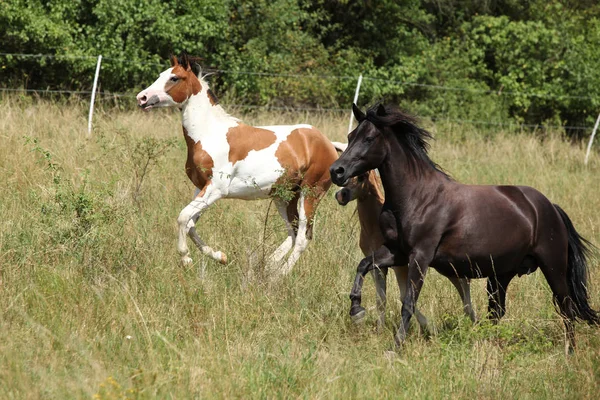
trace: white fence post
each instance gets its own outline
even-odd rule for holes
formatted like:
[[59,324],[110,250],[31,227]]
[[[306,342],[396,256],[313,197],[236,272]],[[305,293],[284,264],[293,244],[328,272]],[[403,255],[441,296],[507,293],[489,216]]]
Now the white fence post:
[[92,95],[91,98],[89,114],[88,121],[88,135],[91,134],[92,126],[92,119],[95,100],[96,91],[97,87],[97,83],[99,76],[100,69],[102,57],[103,56],[99,55],[98,58],[95,75],[93,83]]
[[592,132],[587,148],[584,164],[587,165],[593,141],[600,122],[600,114],[599,114]]
[[[359,76],[357,85],[354,98],[353,104],[356,104],[358,99],[360,88],[362,81],[363,77],[361,73]],[[350,117],[348,131],[348,133],[350,133],[352,129],[353,122],[354,116],[352,111],[351,110]]]

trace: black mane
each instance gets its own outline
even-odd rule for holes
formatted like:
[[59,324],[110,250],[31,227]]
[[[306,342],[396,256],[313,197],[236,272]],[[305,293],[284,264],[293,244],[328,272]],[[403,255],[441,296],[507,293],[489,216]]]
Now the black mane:
[[366,111],[366,119],[379,128],[389,128],[394,134],[406,152],[410,164],[418,169],[426,166],[431,167],[445,176],[449,179],[451,178],[440,166],[431,160],[428,154],[429,145],[428,141],[434,138],[431,133],[424,129],[417,126],[417,118],[401,110],[393,105],[388,105],[376,104]]

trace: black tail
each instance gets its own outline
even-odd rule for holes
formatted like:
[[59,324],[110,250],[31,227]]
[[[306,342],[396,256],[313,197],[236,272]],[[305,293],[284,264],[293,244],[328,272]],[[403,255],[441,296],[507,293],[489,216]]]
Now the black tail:
[[589,299],[587,287],[588,275],[587,259],[593,246],[589,241],[579,235],[575,229],[572,222],[564,210],[561,209],[558,205],[554,204],[554,206],[559,213],[565,225],[568,235],[568,257],[567,278],[571,297],[575,305],[575,316],[580,319],[592,324],[600,325],[600,317],[597,311],[593,310],[589,304]]

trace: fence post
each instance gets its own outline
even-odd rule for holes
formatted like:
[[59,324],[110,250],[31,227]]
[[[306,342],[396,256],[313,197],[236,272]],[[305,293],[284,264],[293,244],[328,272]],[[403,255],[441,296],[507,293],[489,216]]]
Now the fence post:
[[88,135],[92,134],[91,133],[92,127],[92,119],[95,100],[96,91],[97,87],[97,83],[99,76],[100,69],[102,57],[103,56],[99,55],[98,58],[95,75],[93,83],[93,87],[92,92],[90,106],[88,121]]
[[587,165],[593,141],[600,122],[600,114],[599,114],[592,132],[587,148],[584,164]]
[[[358,80],[354,98],[353,104],[356,104],[358,99],[360,88],[362,81],[363,76],[360,73]],[[348,131],[348,133],[350,133],[352,129],[353,122],[354,116],[352,111],[351,110],[350,117]]]

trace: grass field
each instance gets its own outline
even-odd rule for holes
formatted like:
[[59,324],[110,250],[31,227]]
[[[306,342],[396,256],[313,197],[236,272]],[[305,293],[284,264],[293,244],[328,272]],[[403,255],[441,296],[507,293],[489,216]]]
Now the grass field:
[[[227,253],[231,262],[224,267],[191,250],[195,265],[185,269],[178,264],[176,218],[194,191],[183,170],[186,151],[178,113],[160,110],[149,113],[109,110],[97,111],[93,136],[86,136],[86,103],[61,103],[4,97],[0,101],[0,325],[0,399],[72,398],[120,399],[155,398],[519,398],[597,398],[600,387],[600,329],[576,324],[577,351],[572,357],[564,357],[563,327],[552,305],[550,291],[540,272],[513,281],[508,292],[506,316],[497,327],[484,323],[473,326],[462,314],[459,297],[449,283],[433,270],[428,276],[418,305],[435,328],[430,337],[421,336],[414,325],[406,345],[395,355],[391,354],[394,326],[399,319],[398,291],[390,283],[387,330],[377,334],[374,291],[369,277],[362,300],[369,312],[366,323],[356,326],[350,322],[348,294],[361,253],[357,246],[359,228],[352,207],[338,207],[331,189],[318,210],[315,238],[290,275],[274,285],[263,280],[258,260],[271,251],[285,238],[285,228],[269,202],[218,201],[198,222],[199,232],[210,245]],[[595,151],[587,168],[583,166],[584,147],[565,142],[558,134],[488,131],[451,124],[427,125],[438,139],[432,143],[432,158],[460,182],[479,184],[524,184],[536,187],[566,210],[581,234],[600,246],[600,154]],[[259,113],[243,116],[246,123],[261,124],[308,122],[318,127],[332,140],[344,140],[348,115]],[[591,259],[591,305],[600,309],[600,275],[598,258]],[[477,314],[483,317],[488,306],[483,279],[471,285]]]

